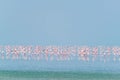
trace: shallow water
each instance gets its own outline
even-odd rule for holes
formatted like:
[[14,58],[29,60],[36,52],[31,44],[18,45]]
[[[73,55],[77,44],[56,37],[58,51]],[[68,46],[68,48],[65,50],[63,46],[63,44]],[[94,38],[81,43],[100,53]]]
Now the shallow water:
[[120,79],[120,75],[118,72],[117,74],[111,73],[100,73],[84,72],[42,72],[26,71],[0,71],[0,80],[118,80]]

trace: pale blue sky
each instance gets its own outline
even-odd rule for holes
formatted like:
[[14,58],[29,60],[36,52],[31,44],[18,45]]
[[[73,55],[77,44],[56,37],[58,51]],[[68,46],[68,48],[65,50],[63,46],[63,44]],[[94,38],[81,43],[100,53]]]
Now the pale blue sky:
[[[92,45],[120,45],[120,4],[120,0],[0,0],[0,44],[3,45]],[[29,67],[30,63],[30,62],[19,63],[15,63],[7,61],[0,61],[0,63],[4,64],[3,68],[11,64],[15,64],[16,68],[20,68],[18,66],[23,64]],[[39,64],[38,65],[37,68],[39,69],[40,64],[36,63],[35,65]],[[0,65],[1,68],[3,66],[1,65]],[[43,64],[44,65],[47,63]]]
[[120,35],[119,28],[120,30],[120,22],[119,24],[120,19],[120,15],[119,5],[120,1],[118,0],[73,0],[23,0],[1,0],[0,3],[0,44],[6,45],[7,44],[15,45],[16,44],[35,44],[46,45],[51,44],[66,45],[70,44],[79,45],[119,45]]

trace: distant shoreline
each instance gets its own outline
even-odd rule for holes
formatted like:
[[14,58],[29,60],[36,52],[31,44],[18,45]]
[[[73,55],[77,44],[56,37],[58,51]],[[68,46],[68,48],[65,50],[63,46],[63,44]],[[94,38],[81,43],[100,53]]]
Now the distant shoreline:
[[29,80],[33,79],[31,80],[38,79],[43,80],[47,79],[50,80],[48,79],[53,80],[74,80],[72,79],[77,80],[82,80],[80,79],[85,80],[90,80],[94,79],[97,80],[97,79],[102,80],[107,80],[105,79],[109,80],[107,79],[113,80],[117,80],[115,79],[119,80],[120,78],[120,73],[116,74],[110,73],[102,73],[98,72],[100,73],[94,72],[71,72],[73,71],[66,72],[48,71],[40,71],[42,72],[38,71],[9,71],[1,70],[0,73],[0,79],[9,80],[13,79],[12,80],[16,79],[14,80],[18,79],[22,80],[24,79],[26,80],[31,79]]

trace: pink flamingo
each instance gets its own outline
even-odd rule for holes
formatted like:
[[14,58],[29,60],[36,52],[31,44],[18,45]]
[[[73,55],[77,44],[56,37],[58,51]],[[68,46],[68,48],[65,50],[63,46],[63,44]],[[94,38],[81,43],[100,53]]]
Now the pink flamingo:
[[7,59],[11,58],[10,57],[11,51],[11,47],[9,46],[5,46],[6,58]]
[[87,57],[87,56],[89,53],[89,51],[85,48],[87,47],[81,47],[83,48],[78,48],[78,53],[80,58],[81,56],[82,60],[89,60]]
[[19,55],[18,49],[15,47],[12,49],[12,59],[18,59]]
[[27,60],[27,54],[26,56],[27,49],[26,51],[26,46],[20,46],[19,49],[20,47],[20,52],[22,56],[23,59],[26,60]]
[[34,50],[33,51],[34,55],[32,56],[35,56],[37,60],[43,59],[42,58],[42,47],[40,46],[36,46]]
[[0,54],[2,60],[3,58],[4,60],[5,55],[5,51],[3,49],[5,48],[2,46],[0,46],[0,52],[1,56]]
[[96,58],[98,54],[98,48],[97,47],[93,47],[92,49],[92,53],[93,57],[92,60],[94,61]]
[[119,47],[113,47],[112,50],[112,52],[114,56],[113,60],[116,61],[116,56],[119,55]]

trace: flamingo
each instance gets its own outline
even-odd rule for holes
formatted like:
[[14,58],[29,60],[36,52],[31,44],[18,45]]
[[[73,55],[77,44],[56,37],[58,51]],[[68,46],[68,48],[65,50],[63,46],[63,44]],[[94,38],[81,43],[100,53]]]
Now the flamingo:
[[96,58],[98,54],[98,48],[97,47],[93,47],[92,49],[92,53],[93,57],[92,60],[94,61]]
[[11,51],[11,47],[9,46],[5,46],[6,58],[7,59],[11,58],[10,57]]

